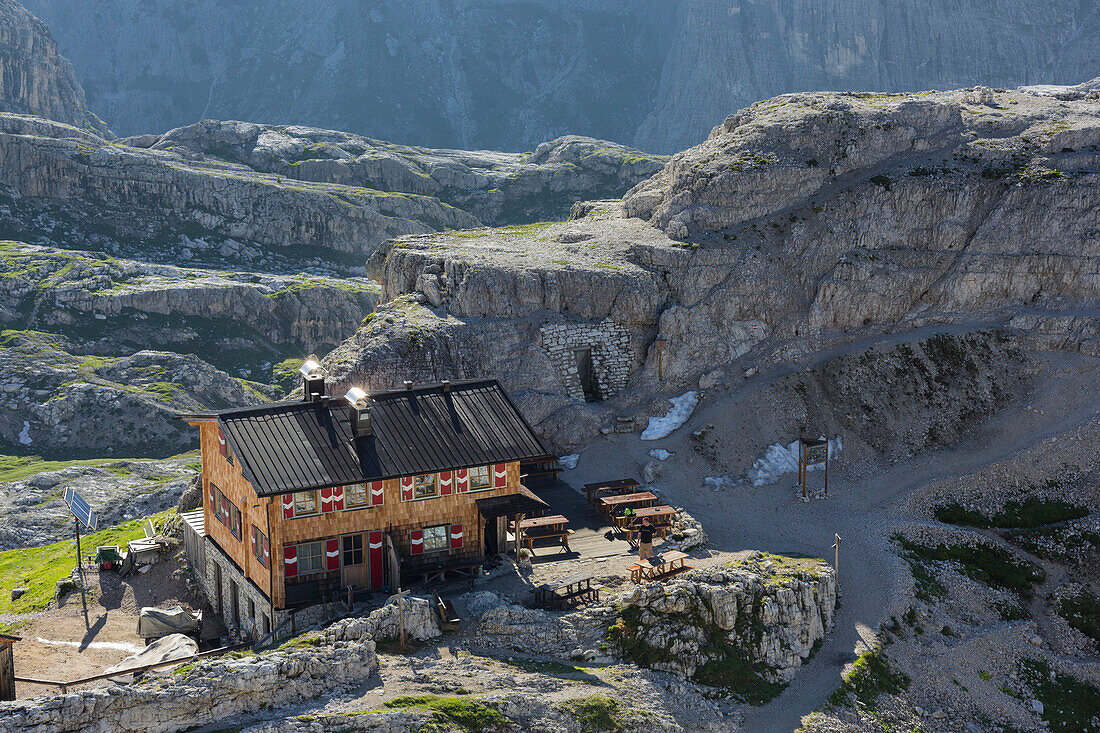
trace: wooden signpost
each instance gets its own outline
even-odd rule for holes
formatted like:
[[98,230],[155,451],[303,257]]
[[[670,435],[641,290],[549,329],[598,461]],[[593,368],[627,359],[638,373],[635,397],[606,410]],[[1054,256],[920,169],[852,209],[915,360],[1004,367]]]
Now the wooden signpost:
[[387,604],[396,600],[398,605],[399,613],[400,645],[403,651],[406,645],[406,636],[404,618],[404,598],[411,592],[408,590],[403,590],[399,586],[397,592],[388,599]]
[[803,500],[807,498],[807,475],[811,466],[824,463],[825,469],[825,495],[828,496],[828,484],[829,452],[828,441],[823,439],[815,439],[799,438],[799,483]]
[[839,573],[838,569],[839,553],[839,548],[841,541],[839,534],[834,533],[835,539],[834,544],[831,546],[834,550],[834,575],[835,575],[838,588],[839,588]]

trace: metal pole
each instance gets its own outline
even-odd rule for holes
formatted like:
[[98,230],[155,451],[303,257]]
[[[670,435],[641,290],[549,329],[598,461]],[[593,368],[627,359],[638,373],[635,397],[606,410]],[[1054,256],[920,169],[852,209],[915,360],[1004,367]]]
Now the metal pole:
[[833,545],[834,553],[834,573],[837,581],[837,585],[839,589],[839,573],[838,569],[839,553],[839,548],[841,541],[841,537],[835,533],[835,540]]
[[80,529],[80,521],[74,519],[76,546],[78,572],[83,576],[83,571],[81,558]]
[[826,446],[825,479],[825,496],[828,497],[828,476],[829,468],[828,443]]

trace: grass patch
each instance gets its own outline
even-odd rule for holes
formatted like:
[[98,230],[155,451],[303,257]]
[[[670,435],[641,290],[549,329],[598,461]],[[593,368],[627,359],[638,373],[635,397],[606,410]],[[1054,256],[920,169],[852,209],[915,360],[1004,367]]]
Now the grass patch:
[[908,688],[910,679],[908,675],[890,669],[887,656],[879,647],[860,655],[846,674],[840,687],[829,696],[829,703],[836,707],[845,707],[852,696],[865,707],[873,712],[876,708],[876,699],[883,694],[899,694]]
[[974,547],[962,545],[949,545],[941,543],[935,546],[927,546],[896,536],[895,540],[913,560],[928,562],[952,562],[957,564],[960,572],[974,580],[995,587],[1016,591],[1029,597],[1034,585],[1043,582],[1045,575],[1042,569],[1017,557],[1009,551],[995,546]]
[[618,702],[613,698],[603,695],[591,695],[586,697],[574,699],[561,703],[559,707],[573,716],[585,733],[599,733],[605,731],[611,731],[615,732],[624,730],[623,719],[623,713]]
[[1100,597],[1083,590],[1078,595],[1061,598],[1058,608],[1058,614],[1064,618],[1070,626],[1096,641],[1100,641]]
[[117,463],[118,459],[90,459],[61,461],[57,460],[46,460],[36,455],[19,456],[13,455],[0,455],[0,483],[19,481],[43,471],[58,470],[73,466],[101,466],[105,464]]
[[[385,707],[393,709],[417,709],[430,711],[437,714],[438,718],[428,723],[427,730],[446,730],[446,724],[451,724],[463,731],[478,733],[507,725],[509,720],[498,710],[474,699],[455,697],[447,697],[431,695],[400,696],[384,703]],[[434,722],[435,728],[430,727]]]
[[279,651],[283,651],[312,648],[320,646],[323,641],[322,637],[317,633],[311,631],[292,638],[281,644],[278,648]]
[[1022,501],[1013,500],[1006,503],[1000,511],[990,517],[981,512],[967,509],[956,503],[949,504],[936,508],[935,515],[938,520],[947,524],[984,528],[1008,529],[1013,528],[1029,529],[1084,517],[1089,513],[1087,509],[1064,501],[1030,497]]
[[[68,576],[76,566],[76,551],[75,538],[43,546],[11,550],[0,552],[0,613],[28,613],[39,611],[52,601],[57,581]],[[144,518],[134,520],[81,537],[81,547],[85,555],[94,554],[96,546],[119,545],[124,547],[129,540],[144,537]],[[174,508],[152,516],[154,525],[158,527]],[[14,602],[10,597],[10,590],[24,586],[28,590]]]
[[1034,659],[1025,659],[1020,662],[1021,678],[1044,707],[1042,718],[1049,724],[1049,728],[1056,733],[1097,733],[1100,729],[1100,689],[1064,673],[1055,673],[1046,662]]

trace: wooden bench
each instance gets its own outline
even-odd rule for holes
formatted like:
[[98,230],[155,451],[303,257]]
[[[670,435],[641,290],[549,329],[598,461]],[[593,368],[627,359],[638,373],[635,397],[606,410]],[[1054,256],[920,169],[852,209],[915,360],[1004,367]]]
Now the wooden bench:
[[634,489],[640,485],[638,481],[632,478],[625,478],[623,479],[585,484],[583,488],[586,494],[586,497],[590,504],[595,504],[598,499],[601,492],[606,492],[612,494],[620,494],[628,492]]
[[599,601],[599,589],[590,587],[594,576],[586,573],[579,573],[556,582],[538,586],[535,590],[535,604],[542,608],[563,608],[573,600]]
[[567,528],[569,520],[561,515],[550,515],[550,516],[525,519],[519,523],[519,529],[521,540],[521,546],[533,550],[535,540],[555,539],[562,545],[564,549],[569,550],[569,536],[573,531]]
[[632,581],[638,583],[647,580],[663,581],[693,568],[684,562],[688,555],[680,551],[670,551],[661,554],[658,562],[647,560],[640,560],[629,567]]

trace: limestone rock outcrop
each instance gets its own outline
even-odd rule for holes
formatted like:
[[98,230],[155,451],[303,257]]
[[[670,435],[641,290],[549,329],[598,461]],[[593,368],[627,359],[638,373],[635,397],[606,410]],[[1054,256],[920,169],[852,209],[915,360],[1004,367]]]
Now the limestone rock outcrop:
[[0,112],[35,115],[109,135],[106,124],[87,109],[84,91],[79,84],[69,61],[60,54],[49,28],[14,0],[1,0],[0,5],[0,105]]
[[0,115],[0,206],[9,221],[8,228],[31,240],[176,263],[185,255],[196,261],[234,269],[242,264],[270,271],[357,271],[382,240],[401,235],[563,216],[578,197],[619,195],[660,168],[665,159],[588,138],[561,138],[529,154],[432,150],[394,145],[333,131],[232,122],[204,122],[164,134],[114,142],[64,124],[19,115]]
[[657,668],[719,684],[731,657],[742,661],[768,682],[789,682],[831,625],[837,596],[836,574],[824,564],[810,564],[805,568],[787,566],[790,561],[761,554],[747,561],[694,571],[666,584],[656,582],[640,585],[617,598],[621,617],[612,628],[612,637],[627,656]]
[[[611,421],[612,411],[637,404],[654,390],[684,389],[715,368],[745,371],[905,329],[938,324],[1016,324],[1025,312],[1042,322],[1046,341],[1055,342],[1059,318],[1093,306],[1100,296],[1100,102],[1093,91],[1067,101],[1020,91],[977,89],[907,95],[800,93],[763,101],[732,116],[703,144],[674,156],[662,172],[631,190],[622,200],[577,205],[566,223],[404,237],[383,245],[368,265],[383,287],[383,300],[405,297],[332,354],[330,366],[337,381],[390,387],[379,364],[397,361],[421,379],[500,375],[536,423],[565,430],[560,446]],[[604,405],[582,402],[568,360],[558,362],[546,334],[564,324],[592,335],[568,346],[590,352],[596,384],[625,364],[629,376]],[[618,328],[626,333],[625,348],[616,343]],[[1062,344],[1073,349],[1073,333]]]
[[0,322],[5,328],[47,331],[67,336],[82,353],[109,356],[145,349],[187,351],[237,375],[267,380],[273,363],[283,360],[288,351],[301,356],[333,346],[354,333],[364,317],[373,312],[379,293],[378,285],[364,278],[338,278],[309,274],[283,275],[161,265],[95,253],[0,241]]
[[52,451],[66,450],[67,455],[174,455],[193,447],[197,440],[193,430],[174,416],[179,412],[194,412],[262,403],[277,396],[273,388],[231,377],[192,355],[143,350],[126,357],[109,358],[72,355],[70,346],[63,337],[31,331],[6,331],[0,341],[0,407],[0,442],[21,450]]

